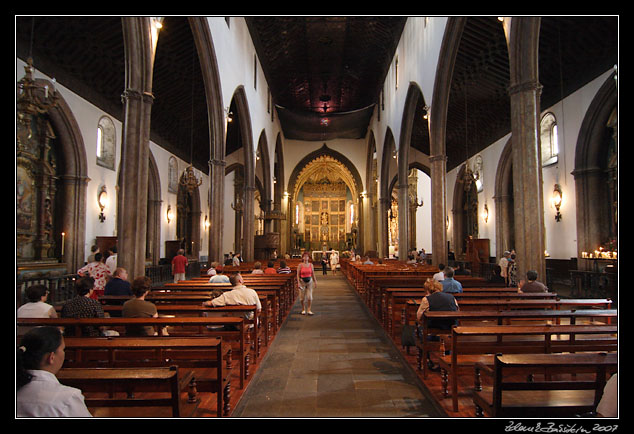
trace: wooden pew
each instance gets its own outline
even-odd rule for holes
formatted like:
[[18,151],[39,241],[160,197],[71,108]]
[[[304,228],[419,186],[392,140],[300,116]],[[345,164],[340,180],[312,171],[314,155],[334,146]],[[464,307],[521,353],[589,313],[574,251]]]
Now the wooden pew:
[[[94,416],[93,407],[171,407],[172,417],[182,417],[180,392],[183,388],[179,381],[179,373],[177,365],[168,367],[138,368],[63,368],[55,375],[60,383],[64,385],[81,389],[84,395],[86,405]],[[168,397],[156,397],[156,392],[168,392]],[[151,391],[152,397],[140,397],[136,395]],[[108,397],[92,397],[92,394],[103,395],[103,391],[108,391]],[[117,393],[126,393],[126,398],[116,398]]]
[[[408,299],[422,298],[427,295],[427,291],[423,288],[395,288],[391,287],[384,289],[384,300],[382,303],[383,307],[381,315],[381,320],[387,332],[394,339],[399,331],[401,326],[406,323],[403,319],[404,316],[403,311],[407,304]],[[476,299],[483,300],[494,299],[511,301],[511,300],[534,299],[548,299],[553,300],[557,298],[557,293],[520,293],[509,288],[510,291],[500,291],[466,292],[453,294],[460,306],[462,300],[471,299]]]
[[193,381],[197,391],[211,392],[217,394],[217,417],[228,416],[230,411],[230,371],[224,367],[229,345],[223,345],[222,339],[197,337],[178,337],[139,338],[127,337],[107,338],[65,337],[65,366],[72,368],[100,367],[117,368],[115,367],[136,368],[141,372],[147,368],[176,365],[181,369],[194,369]]
[[[254,351],[254,357],[257,359],[260,355],[260,346],[263,340],[268,345],[269,333],[269,321],[267,311],[269,311],[265,303],[269,300],[264,299],[263,307],[261,312],[257,312],[257,306],[253,305],[243,305],[212,307],[203,306],[198,304],[192,304],[160,303],[156,305],[159,316],[172,315],[179,317],[192,317],[235,316],[244,318],[247,315],[251,315],[253,319],[244,319],[251,331],[247,336],[247,344],[251,341]],[[124,308],[120,305],[103,305],[104,312],[108,313],[113,317],[121,317],[121,312]],[[264,340],[260,334],[261,329],[263,332]]]
[[[458,372],[460,368],[469,367],[473,368],[476,363],[493,364],[493,355],[498,353],[507,354],[537,353],[544,354],[568,352],[617,351],[618,341],[616,337],[617,327],[610,325],[557,325],[535,326],[497,325],[495,326],[460,326],[452,328],[450,346],[445,343],[445,348],[450,347],[451,355],[442,355],[438,358],[445,396],[448,394],[447,384],[450,384],[452,402],[454,411],[458,411]],[[592,336],[592,338],[579,338],[583,336]]]
[[428,371],[425,361],[429,359],[429,354],[433,351],[444,353],[445,349],[439,348],[445,344],[441,341],[430,341],[430,335],[441,336],[451,335],[451,330],[437,330],[429,327],[429,321],[442,319],[457,320],[459,325],[476,325],[475,322],[483,322],[479,325],[511,325],[517,321],[524,323],[528,320],[533,321],[553,321],[558,324],[563,319],[567,319],[570,325],[576,325],[579,319],[594,320],[600,319],[609,325],[617,318],[618,314],[616,309],[603,310],[593,309],[585,310],[518,310],[496,311],[476,311],[434,312],[426,311],[423,315],[420,322],[415,321],[417,333],[416,338],[416,344],[418,351],[417,361],[419,370],[423,370],[423,377],[427,379]]
[[[295,299],[295,294],[296,284],[293,279],[288,278],[287,275],[279,275],[283,277],[274,276],[274,279],[267,279],[264,277],[249,280],[245,279],[245,285],[259,293],[266,291],[276,291],[276,310],[279,316],[276,324],[281,324],[285,316],[290,310]],[[211,291],[215,289],[229,290],[233,287],[230,284],[189,281],[182,281],[178,283],[167,283],[160,287],[154,288],[153,291],[183,291],[181,292],[207,290]]]
[[[239,354],[240,382],[240,388],[244,387],[245,379],[249,377],[249,353],[246,343],[247,326],[243,318],[235,317],[169,317],[147,318],[84,318],[80,319],[70,318],[17,318],[17,326],[26,326],[47,325],[74,329],[75,336],[81,336],[82,328],[87,326],[100,327],[104,326],[109,329],[125,330],[126,326],[134,325],[139,326],[154,326],[157,330],[158,336],[149,336],[142,338],[151,341],[162,336],[163,330],[168,326],[174,327],[170,332],[170,336],[185,337],[208,337],[221,338],[229,343],[233,342],[237,344],[232,348]],[[208,326],[214,327],[223,326],[231,326],[239,329],[235,331],[209,329]]]
[[[618,354],[600,354],[555,354],[495,355],[493,369],[478,363],[476,370],[486,372],[492,377],[493,385],[484,389],[474,391],[473,400],[476,407],[476,416],[481,417],[485,414],[499,418],[550,418],[573,417],[580,414],[595,410],[602,396],[608,375],[618,369]],[[583,381],[578,380],[562,381],[518,381],[518,376],[508,375],[518,369],[524,373],[528,370],[540,371],[551,370],[573,373],[579,371],[592,371],[594,378]]]

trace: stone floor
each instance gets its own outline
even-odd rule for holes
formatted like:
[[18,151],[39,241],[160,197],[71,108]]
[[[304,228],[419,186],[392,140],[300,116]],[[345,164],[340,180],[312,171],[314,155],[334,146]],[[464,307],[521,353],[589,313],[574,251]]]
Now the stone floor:
[[301,305],[297,300],[232,415],[243,418],[313,418],[317,417],[378,418],[442,417],[418,378],[342,275],[318,275],[312,310],[313,316],[301,315]]

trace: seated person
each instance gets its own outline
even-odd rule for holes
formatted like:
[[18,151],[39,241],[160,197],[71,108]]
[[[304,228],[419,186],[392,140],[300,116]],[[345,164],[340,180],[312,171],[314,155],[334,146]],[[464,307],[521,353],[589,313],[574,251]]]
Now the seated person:
[[[25,289],[25,294],[28,301],[17,309],[17,318],[57,318],[58,316],[54,307],[46,302],[49,292],[47,288],[43,285],[33,285]],[[18,329],[18,335],[23,335],[34,327],[20,326]]]
[[374,262],[371,261],[368,255],[367,257],[366,255],[365,260],[363,263],[363,265],[374,265]]
[[264,272],[261,268],[261,262],[257,261],[254,264],[252,274],[264,274]]
[[464,268],[464,264],[460,263],[459,262],[455,270],[454,271],[454,275],[469,275],[471,274],[471,270]]
[[128,274],[125,268],[117,267],[113,274],[113,278],[106,284],[105,289],[104,295],[126,295],[131,296],[133,295],[130,282],[128,280]]
[[[101,304],[98,300],[92,298],[94,286],[94,279],[91,277],[81,277],[75,282],[76,296],[65,303],[62,308],[61,313],[61,318],[104,318],[105,314]],[[92,326],[87,326],[82,329],[83,336],[100,336],[100,330]],[[74,333],[74,328],[70,327],[65,333],[67,335]],[[105,327],[100,327],[101,331],[105,330]]]
[[[151,288],[151,280],[147,277],[144,276],[135,278],[131,286],[135,297],[123,303],[122,317],[127,318],[154,318],[158,317],[158,313],[156,307],[153,303],[146,301],[145,298]],[[134,325],[126,326],[126,336],[152,336],[157,334],[153,326]]]
[[441,264],[438,265],[439,271],[439,272],[434,274],[433,277],[433,279],[437,281],[441,281],[444,280],[445,275],[444,274],[445,265],[441,263]]
[[[133,296],[131,286],[128,280],[128,274],[125,268],[117,267],[113,274],[113,278],[106,284],[105,288],[104,295],[123,296]],[[115,305],[121,305],[125,302],[121,300],[109,300],[106,304]],[[118,312],[112,312],[110,316],[119,317],[122,315]]]
[[454,269],[451,267],[446,267],[444,271],[444,278],[441,282],[443,288],[443,292],[450,293],[462,293],[463,289],[461,283],[454,279]]
[[220,265],[216,267],[216,274],[210,278],[209,283],[229,283],[229,277],[224,274],[223,273],[223,266]]
[[289,274],[291,273],[291,269],[287,266],[287,264],[285,260],[281,260],[280,262],[280,266],[277,270],[277,273],[280,274]]
[[57,314],[54,307],[46,302],[49,292],[47,288],[43,285],[33,285],[25,289],[25,294],[27,298],[28,302],[18,308],[17,313],[17,318],[57,318]]
[[533,270],[526,271],[526,277],[527,281],[522,280],[519,284],[519,292],[528,293],[533,293],[548,292],[548,288],[542,283],[537,280],[537,272]]
[[[455,297],[450,293],[443,291],[441,282],[428,278],[424,286],[427,290],[429,294],[421,300],[421,303],[417,312],[417,321],[422,324],[422,318],[425,311],[458,311],[459,307]],[[426,322],[429,329],[451,330],[452,327],[458,324],[458,320],[446,319],[433,319]],[[428,359],[427,362],[430,369],[434,371],[440,369]],[[439,341],[438,336],[429,334],[429,341]],[[424,330],[420,329],[420,334],[424,333]]]
[[[417,312],[417,320],[420,322],[425,311],[458,311],[458,303],[453,295],[444,291],[441,282],[428,278],[423,287],[428,291],[428,295],[423,298]],[[437,319],[428,321],[429,328],[446,330],[450,330],[455,325],[457,325],[457,320],[445,319]]]
[[596,412],[598,417],[618,417],[618,384],[617,373],[614,373],[607,382],[604,388],[602,397],[597,407]]
[[[203,306],[213,307],[218,306],[252,305],[257,306],[257,312],[261,312],[261,303],[258,295],[256,291],[245,286],[243,278],[239,272],[230,277],[230,282],[233,287],[230,291],[223,292],[222,295],[216,297],[208,301],[203,302]],[[251,312],[245,315],[245,319],[249,320],[253,320],[253,313]]]
[[274,267],[274,262],[272,261],[268,261],[267,266],[268,267],[264,270],[264,274],[277,274],[277,270]]
[[489,278],[489,282],[496,283],[506,283],[505,279],[501,274],[502,271],[501,266],[496,264],[493,268],[491,277]]
[[16,417],[93,417],[86,406],[84,397],[81,390],[61,384],[56,376],[65,361],[65,343],[61,332],[57,327],[43,326],[32,329],[26,333],[20,342],[16,355]]
[[210,266],[209,270],[207,271],[207,275],[211,277],[217,274],[216,269],[220,264],[216,261],[215,261],[211,263]]

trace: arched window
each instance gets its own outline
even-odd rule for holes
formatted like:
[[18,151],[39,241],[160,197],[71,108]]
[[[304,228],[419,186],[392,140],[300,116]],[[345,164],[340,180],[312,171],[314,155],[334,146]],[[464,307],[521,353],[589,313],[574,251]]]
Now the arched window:
[[557,163],[559,150],[558,139],[557,122],[555,116],[551,113],[546,113],[541,120],[541,142],[542,166],[548,166]]
[[115,166],[116,140],[116,135],[114,123],[112,121],[109,117],[104,116],[99,121],[97,130],[96,159],[97,165],[113,170]]

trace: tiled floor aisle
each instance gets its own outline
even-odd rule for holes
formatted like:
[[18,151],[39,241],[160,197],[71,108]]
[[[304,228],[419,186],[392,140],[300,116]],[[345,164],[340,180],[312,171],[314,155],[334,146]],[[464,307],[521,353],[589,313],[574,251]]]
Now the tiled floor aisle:
[[233,417],[276,417],[280,418],[323,417],[440,417],[431,402],[422,391],[423,387],[381,328],[343,277],[318,274],[313,304],[313,316],[300,315],[301,306],[298,300],[276,337],[244,395],[233,413]]

